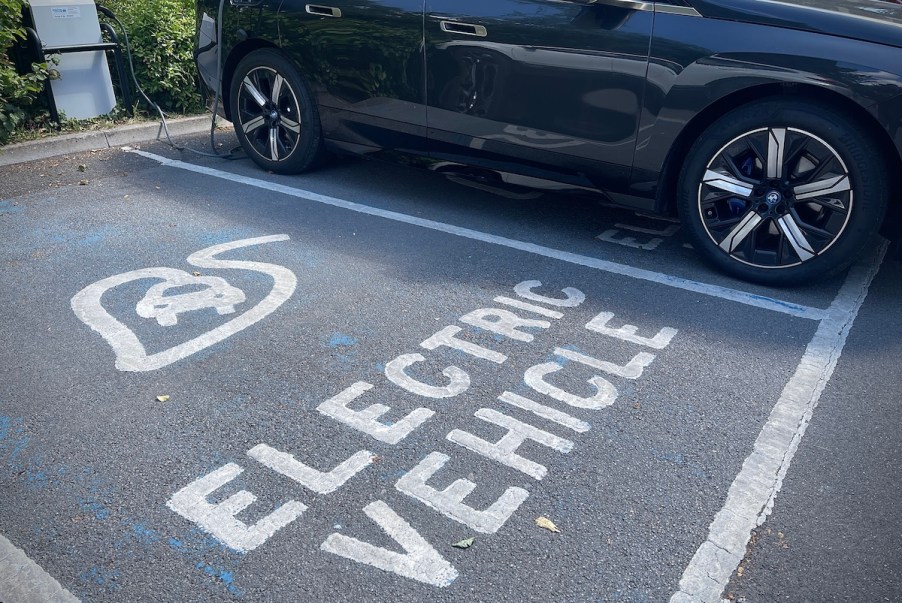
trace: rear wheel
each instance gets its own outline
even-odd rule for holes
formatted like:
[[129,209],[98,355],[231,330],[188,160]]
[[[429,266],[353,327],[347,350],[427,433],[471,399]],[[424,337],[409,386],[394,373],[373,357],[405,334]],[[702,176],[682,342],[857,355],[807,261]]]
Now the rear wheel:
[[253,51],[238,64],[232,83],[231,96],[232,117],[237,136],[247,155],[264,169],[278,173],[298,173],[314,168],[322,160],[324,153],[319,117],[315,101],[305,81],[293,63],[277,51],[270,49]]
[[692,147],[682,173],[678,191],[680,216],[695,247],[710,263],[740,278],[775,285],[796,284],[848,267],[878,228],[884,214],[889,191],[885,164],[858,124],[830,108],[808,105],[799,102],[767,101],[739,108],[713,123]]

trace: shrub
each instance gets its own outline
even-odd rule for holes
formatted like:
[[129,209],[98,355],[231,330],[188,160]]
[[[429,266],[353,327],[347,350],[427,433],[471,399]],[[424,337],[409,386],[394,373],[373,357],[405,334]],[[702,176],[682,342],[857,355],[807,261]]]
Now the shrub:
[[[193,57],[195,30],[195,0],[101,0],[101,4],[111,9],[127,28],[134,61],[135,74],[141,86],[151,99],[167,112],[188,113],[201,112],[204,108]],[[30,131],[45,131],[58,124],[50,124],[46,106],[41,102],[36,102],[46,80],[54,76],[54,57],[48,57],[48,63],[33,64],[29,73],[20,76],[7,52],[26,38],[21,16],[29,0],[0,0],[0,144],[5,144],[15,135],[19,136]],[[70,130],[74,122],[64,121],[63,126]]]
[[52,75],[48,63],[32,64],[30,73],[19,75],[14,64],[6,51],[26,38],[21,16],[26,0],[0,0],[0,144],[7,142],[10,138],[33,114],[30,109],[33,102],[42,89],[44,81]]
[[195,31],[195,0],[102,0],[101,4],[111,9],[127,28],[134,60],[135,74],[141,86],[151,99],[165,111],[189,113],[203,110],[203,100],[200,94],[193,54]]

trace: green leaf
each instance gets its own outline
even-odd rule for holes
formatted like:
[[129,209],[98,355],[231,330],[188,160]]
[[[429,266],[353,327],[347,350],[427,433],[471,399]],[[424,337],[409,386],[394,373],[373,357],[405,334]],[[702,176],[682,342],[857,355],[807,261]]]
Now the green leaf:
[[475,541],[475,537],[470,537],[457,542],[452,544],[451,546],[462,549],[466,549],[472,546]]

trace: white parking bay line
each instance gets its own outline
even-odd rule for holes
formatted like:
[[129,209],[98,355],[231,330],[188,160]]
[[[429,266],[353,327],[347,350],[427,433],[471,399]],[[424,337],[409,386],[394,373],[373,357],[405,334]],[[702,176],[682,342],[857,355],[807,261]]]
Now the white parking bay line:
[[792,459],[806,430],[819,399],[832,375],[855,319],[867,295],[869,287],[878,270],[888,246],[884,243],[869,257],[854,266],[807,347],[793,376],[784,388],[766,423],[756,440],[752,452],[745,460],[739,473],[729,488],[724,506],[717,514],[709,527],[708,537],[697,550],[681,578],[678,591],[671,597],[670,603],[718,603],[732,575],[744,557],[752,530],[762,524],[770,513]]
[[123,147],[127,151],[157,161],[163,165],[210,176],[364,214],[383,218],[517,250],[578,265],[726,300],[806,319],[822,320],[828,311],[755,294],[656,272],[495,235],[373,207],[267,181],[171,159],[144,151]]
[[0,534],[0,601],[22,603],[78,603],[78,599],[64,588],[21,550],[16,547],[7,539]]

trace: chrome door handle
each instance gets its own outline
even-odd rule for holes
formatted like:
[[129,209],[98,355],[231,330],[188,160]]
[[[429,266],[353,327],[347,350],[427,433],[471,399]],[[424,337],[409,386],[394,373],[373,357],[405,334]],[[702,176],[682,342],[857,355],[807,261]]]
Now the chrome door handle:
[[480,25],[442,20],[440,24],[441,29],[446,32],[451,33],[481,37],[487,37],[487,31],[485,27]]
[[305,7],[307,13],[319,16],[334,17],[342,17],[341,9],[337,8],[319,5],[307,4]]

